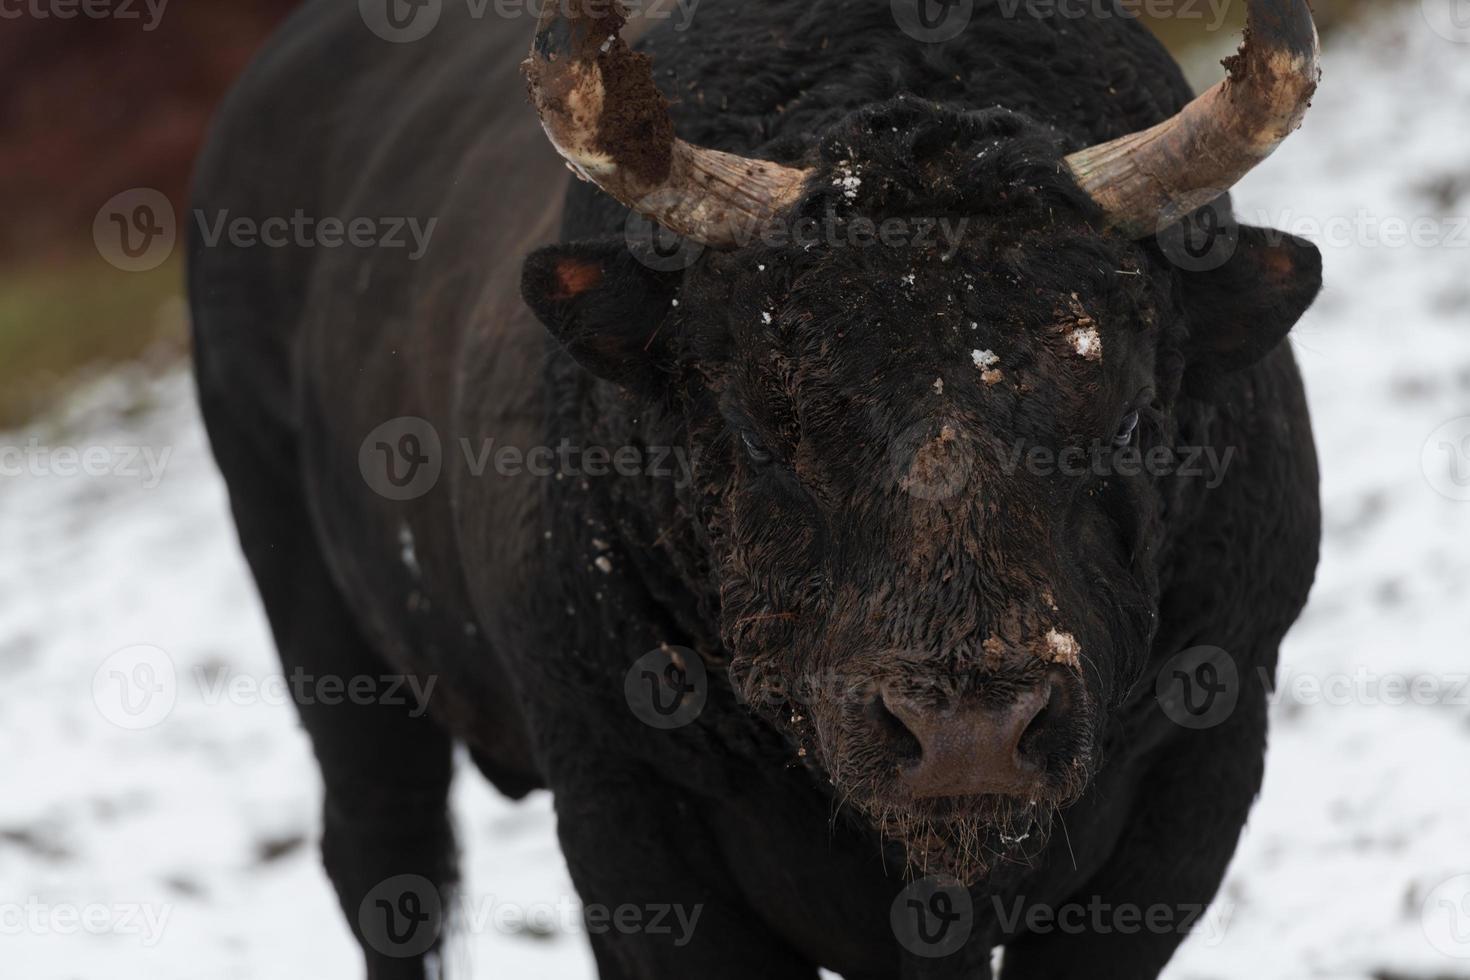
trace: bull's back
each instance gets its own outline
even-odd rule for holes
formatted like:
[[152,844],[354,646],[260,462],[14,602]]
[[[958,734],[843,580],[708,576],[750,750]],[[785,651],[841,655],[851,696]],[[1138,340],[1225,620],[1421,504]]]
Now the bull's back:
[[[247,432],[275,479],[295,484],[312,516],[313,531],[345,599],[361,619],[365,635],[391,665],[439,676],[438,708],[454,728],[489,751],[517,728],[513,694],[469,608],[455,529],[456,502],[465,483],[462,416],[503,442],[530,436],[535,424],[535,378],[544,357],[544,334],[519,299],[520,260],[529,249],[554,237],[565,174],[527,108],[518,69],[531,25],[523,19],[472,18],[469,5],[448,3],[431,33],[411,43],[390,43],[369,30],[355,3],[316,0],[289,20],[239,83],[220,114],[198,171],[191,224],[190,275],[201,398],[207,419],[229,416],[233,433]],[[398,485],[416,464],[400,437],[414,433],[438,478]],[[229,223],[241,217],[264,231],[269,220],[276,245],[231,236]],[[503,498],[522,492],[508,481]]]

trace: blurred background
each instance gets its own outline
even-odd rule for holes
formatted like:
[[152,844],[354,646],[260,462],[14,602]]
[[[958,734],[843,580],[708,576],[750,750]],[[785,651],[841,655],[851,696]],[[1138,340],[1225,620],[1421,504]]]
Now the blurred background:
[[[132,0],[131,17],[37,16],[30,10],[45,0],[14,4],[19,16],[0,19],[0,206],[0,365],[0,426],[14,427],[36,416],[77,385],[114,366],[140,362],[164,371],[186,354],[187,332],[180,306],[182,271],[177,250],[154,269],[126,272],[105,261],[93,237],[94,220],[109,201],[126,191],[157,190],[183,215],[192,164],[216,105],[260,45],[300,0],[236,0],[228,5],[164,0],[156,16],[142,0]],[[1190,0],[1199,16],[1147,17],[1154,0],[1136,0],[1124,9],[1138,9],[1183,61],[1199,88],[1213,83],[1219,75],[1218,58],[1234,49],[1244,14],[1238,0]],[[1319,25],[1328,36],[1362,12],[1393,0],[1316,0]]]
[[[180,246],[164,238],[139,256],[119,249],[117,215],[173,213],[183,229],[190,166],[218,101],[293,0],[130,4],[133,15],[59,17],[66,0],[26,0],[0,10],[0,430],[0,801],[0,976],[24,978],[356,978],[359,959],[316,857],[318,777],[288,701],[192,402]],[[1470,396],[1470,0],[1314,0],[1325,48],[1323,85],[1303,130],[1238,189],[1239,216],[1315,240],[1325,255],[1327,290],[1292,338],[1309,387],[1323,465],[1327,531],[1320,582],[1284,653],[1265,791],[1209,925],[1190,938],[1167,977],[1470,980]],[[510,806],[471,776],[456,785],[468,889],[451,960],[484,976],[583,978],[593,976],[544,794]],[[1197,15],[1152,20],[1199,89],[1216,82],[1243,20],[1240,3],[1197,0]]]

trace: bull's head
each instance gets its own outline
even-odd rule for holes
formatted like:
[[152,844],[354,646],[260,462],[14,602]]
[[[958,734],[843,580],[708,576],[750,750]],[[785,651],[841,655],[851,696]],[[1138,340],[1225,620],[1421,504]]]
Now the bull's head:
[[[802,168],[703,149],[677,139],[645,59],[622,45],[619,19],[567,19],[564,4],[548,4],[528,66],[533,99],[552,142],[576,171],[624,204],[708,249],[685,270],[658,273],[619,242],[555,245],[528,260],[524,294],[550,329],[587,369],[671,410],[702,463],[685,499],[718,594],[722,633],[741,694],[794,738],[844,798],[909,847],[914,862],[974,878],[997,852],[1030,835],[1087,786],[1107,716],[1140,676],[1157,626],[1167,521],[1193,491],[1161,473],[1091,465],[1101,454],[1177,448],[1201,422],[1194,386],[1257,362],[1281,342],[1321,285],[1317,250],[1294,238],[1242,227],[1228,262],[1195,272],[1170,262],[1154,233],[1203,206],[1229,208],[1220,196],[1297,126],[1316,83],[1316,36],[1305,0],[1253,0],[1249,39],[1227,79],[1160,126],[1067,155],[1056,132],[1013,111],[972,111],[904,98],[858,110],[802,148]],[[1074,448],[1082,467],[1041,466]]]

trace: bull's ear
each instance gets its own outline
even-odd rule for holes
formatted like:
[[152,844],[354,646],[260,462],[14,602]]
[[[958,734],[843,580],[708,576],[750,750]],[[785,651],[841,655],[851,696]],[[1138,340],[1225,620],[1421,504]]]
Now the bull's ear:
[[1190,357],[1192,371],[1211,376],[1238,370],[1256,363],[1280,344],[1315,299],[1322,285],[1322,259],[1316,245],[1287,233],[1239,224],[1229,260],[1211,270],[1184,273],[1183,302],[1190,326]]
[[526,303],[571,356],[593,375],[650,395],[662,389],[668,350],[660,328],[673,309],[680,277],[676,274],[656,271],[637,259],[621,239],[552,245],[534,252],[524,262],[521,292]]

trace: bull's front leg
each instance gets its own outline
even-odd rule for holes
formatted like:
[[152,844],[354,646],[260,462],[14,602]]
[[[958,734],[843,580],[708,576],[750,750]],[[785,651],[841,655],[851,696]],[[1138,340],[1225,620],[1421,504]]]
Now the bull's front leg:
[[764,925],[738,894],[716,847],[681,789],[659,779],[653,771],[631,766],[628,760],[580,761],[575,774],[562,773],[555,788],[560,842],[579,893],[601,980],[685,980],[689,978],[743,980],[816,980],[816,968]]
[[1085,980],[1105,975],[1112,980],[1155,980],[1189,932],[1208,927],[1210,905],[1225,874],[1263,777],[1267,706],[1266,693],[1256,672],[1241,670],[1241,696],[1226,718],[1197,729],[1179,726],[1145,763],[1125,832],[1098,872],[1049,913],[1046,928],[1006,941],[1002,980]]

